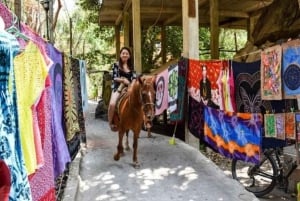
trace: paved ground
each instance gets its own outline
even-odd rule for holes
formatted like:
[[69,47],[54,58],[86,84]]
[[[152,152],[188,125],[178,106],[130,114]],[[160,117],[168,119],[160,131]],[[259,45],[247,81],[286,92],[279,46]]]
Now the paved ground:
[[[69,177],[64,194],[63,201],[126,201],[130,200],[137,201],[207,201],[250,201],[259,200],[253,194],[248,192],[237,182],[224,174],[222,170],[202,154],[196,149],[177,139],[176,140],[176,145],[170,145],[169,142],[170,137],[157,134],[154,134],[154,138],[147,138],[146,132],[142,131],[140,136],[138,150],[138,157],[141,164],[140,169],[134,169],[132,165],[132,151],[128,151],[119,161],[113,161],[113,155],[116,151],[117,137],[117,133],[110,132],[107,122],[101,119],[95,119],[94,114],[96,103],[90,103],[86,119],[87,141],[86,147],[82,147],[81,151],[71,164]],[[267,200],[275,201],[283,199],[264,199]],[[132,142],[130,134],[130,144]]]

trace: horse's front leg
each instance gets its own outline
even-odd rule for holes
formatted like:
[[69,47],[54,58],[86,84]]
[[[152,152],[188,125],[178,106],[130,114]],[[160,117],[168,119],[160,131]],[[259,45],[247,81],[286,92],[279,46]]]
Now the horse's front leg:
[[125,148],[128,152],[130,150],[128,137],[129,133],[129,130],[127,130],[126,133],[126,139],[125,144]]
[[120,131],[119,130],[119,134],[118,137],[119,135],[119,140],[117,148],[117,152],[114,156],[114,160],[118,161],[120,158],[120,156],[124,154],[123,147],[123,140],[124,132]]
[[139,132],[134,131],[136,132],[134,132],[133,148],[133,166],[136,168],[140,168],[140,165],[137,159],[137,150],[138,144]]

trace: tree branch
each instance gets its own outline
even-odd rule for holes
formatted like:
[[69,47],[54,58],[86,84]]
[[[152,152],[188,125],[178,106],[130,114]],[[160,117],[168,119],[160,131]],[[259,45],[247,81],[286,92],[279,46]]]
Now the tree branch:
[[54,31],[56,26],[59,14],[60,10],[62,7],[62,5],[61,0],[58,0],[58,7],[55,13],[54,20],[53,21],[52,28],[51,26],[52,31]]

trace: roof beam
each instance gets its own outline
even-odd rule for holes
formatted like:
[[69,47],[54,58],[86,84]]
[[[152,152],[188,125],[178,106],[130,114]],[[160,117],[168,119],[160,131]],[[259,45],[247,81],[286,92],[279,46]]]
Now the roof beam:
[[182,14],[180,13],[177,14],[172,16],[173,17],[168,18],[168,20],[164,21],[164,25],[166,25],[170,24],[175,21],[176,21],[181,18],[182,18]]
[[123,14],[123,13],[128,11],[129,9],[130,7],[131,9],[132,0],[127,0],[124,6],[123,10],[124,11],[120,13],[117,18],[115,22],[115,25],[119,25],[122,20]]

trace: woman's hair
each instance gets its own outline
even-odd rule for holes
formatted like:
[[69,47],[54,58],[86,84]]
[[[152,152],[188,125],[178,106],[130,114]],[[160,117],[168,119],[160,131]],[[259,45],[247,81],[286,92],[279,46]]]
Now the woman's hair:
[[[131,50],[127,47],[122,47],[120,50],[119,54],[121,54],[123,50],[127,50],[128,51],[130,56],[127,62],[127,64],[130,70],[132,71],[134,70],[133,67],[132,57]],[[121,67],[123,67],[123,63],[120,57],[119,59],[119,67],[123,68]]]

